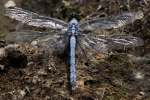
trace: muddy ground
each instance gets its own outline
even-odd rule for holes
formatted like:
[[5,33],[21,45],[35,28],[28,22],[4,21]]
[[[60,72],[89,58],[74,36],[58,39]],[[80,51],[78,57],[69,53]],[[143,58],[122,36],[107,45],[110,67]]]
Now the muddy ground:
[[[15,31],[17,22],[8,18],[3,16],[4,12],[4,8],[3,6],[6,0],[0,0],[0,38],[1,36],[0,46],[0,100],[150,100],[150,34],[150,1],[148,0],[106,0],[67,0],[15,0],[17,6],[39,13],[43,15],[51,16],[57,18],[67,21],[72,11],[77,12],[82,20],[91,19],[94,17],[106,17],[112,15],[116,15],[122,12],[129,11],[137,11],[142,10],[144,13],[144,18],[124,27],[119,30],[115,30],[115,32],[122,32],[126,34],[131,34],[139,37],[144,40],[144,46],[136,48],[129,48],[129,49],[113,51],[113,53],[108,55],[101,54],[97,54],[88,61],[83,56],[77,55],[77,87],[75,91],[69,91],[68,80],[68,67],[66,61],[67,60],[66,53],[58,54],[50,54],[42,50],[42,48],[36,48],[27,43],[21,44],[10,45],[4,39],[5,35],[11,32]],[[38,29],[29,27],[25,27],[25,29],[42,30],[46,29]]]

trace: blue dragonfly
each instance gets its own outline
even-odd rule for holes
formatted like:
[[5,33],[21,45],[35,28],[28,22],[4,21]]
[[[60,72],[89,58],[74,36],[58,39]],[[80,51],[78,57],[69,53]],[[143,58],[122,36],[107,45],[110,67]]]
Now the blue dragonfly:
[[70,49],[69,50],[68,54],[69,58],[69,82],[72,90],[76,89],[76,81],[77,77],[76,72],[76,50],[78,45],[84,50],[90,50],[94,53],[106,53],[110,50],[115,49],[121,49],[135,47],[139,46],[143,46],[143,41],[141,38],[132,36],[133,35],[108,35],[92,34],[92,31],[94,31],[98,29],[102,30],[115,29],[134,22],[135,20],[142,19],[143,15],[142,11],[134,12],[129,12],[123,13],[117,16],[115,16],[104,18],[100,18],[84,21],[78,22],[78,21],[75,17],[70,20],[68,24],[64,21],[54,18],[43,16],[33,12],[14,6],[7,6],[5,10],[5,15],[11,18],[21,22],[24,24],[41,28],[47,28],[52,30],[56,30],[56,33],[52,32],[53,33],[41,32],[31,32],[27,31],[21,32],[11,32],[13,33],[7,35],[5,39],[9,42],[27,42],[43,48],[52,52],[59,50],[57,51],[62,51],[66,48]]

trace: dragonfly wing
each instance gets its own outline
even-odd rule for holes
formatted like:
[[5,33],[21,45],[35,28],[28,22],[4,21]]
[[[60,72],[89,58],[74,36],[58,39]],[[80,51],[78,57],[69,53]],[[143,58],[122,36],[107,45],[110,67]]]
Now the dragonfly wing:
[[66,40],[65,35],[59,34],[55,34],[53,35],[48,35],[37,39],[33,41],[32,40],[32,44],[33,44],[39,47],[45,49],[43,50],[51,51],[48,53],[54,53],[55,52],[59,54],[60,53],[61,53],[66,49],[67,45],[67,38]]
[[106,53],[111,50],[113,49],[114,50],[129,48],[133,47],[142,46],[144,45],[144,43],[142,39],[140,38],[128,35],[120,35],[104,36],[86,36],[85,34],[85,36],[80,39],[79,38],[80,43],[83,48],[83,49],[87,50],[91,50],[97,53]]
[[134,47],[143,46],[144,44],[144,42],[141,38],[132,36],[130,35],[113,35],[107,38],[108,44],[110,49],[119,49],[130,48]]
[[10,43],[17,42],[23,42],[21,43],[25,42],[29,42],[29,43],[33,41],[35,39],[39,37],[42,37],[49,34],[50,33],[44,32],[34,31],[30,32],[32,31],[15,31],[17,32],[12,32],[7,34],[5,38],[6,41]]
[[134,12],[124,13],[120,15],[106,18],[98,19],[91,20],[86,22],[81,23],[80,26],[81,30],[85,30],[92,31],[98,29],[109,29],[118,28],[130,23],[133,23],[135,20],[143,18],[143,16],[144,16],[142,11],[138,11],[140,12]]
[[47,51],[51,51],[53,53],[55,50],[58,54],[59,52],[61,53],[65,50],[67,45],[67,41],[65,40],[67,40],[64,36],[64,34],[60,33],[61,34],[57,33],[57,35],[55,32],[52,34],[44,32],[38,32],[32,31],[34,32],[28,31],[23,31],[21,32],[16,32],[8,33],[10,34],[6,35],[5,40],[9,43],[26,43],[24,42],[30,43],[34,46],[42,49]]
[[41,16],[35,13],[31,12],[27,10],[21,9],[23,8],[13,7],[8,7],[7,9],[6,7],[5,14],[5,15],[11,18],[19,21],[25,24],[37,27],[45,28],[58,29],[66,30],[67,28],[67,23],[66,23],[63,21],[58,19],[42,16]]
[[108,51],[108,47],[106,46],[108,46],[107,41],[108,40],[103,37],[99,38],[95,38],[94,36],[90,36],[86,35],[84,36],[82,38],[82,36],[78,38],[79,42],[79,43],[84,50],[91,51],[98,53],[106,53]]

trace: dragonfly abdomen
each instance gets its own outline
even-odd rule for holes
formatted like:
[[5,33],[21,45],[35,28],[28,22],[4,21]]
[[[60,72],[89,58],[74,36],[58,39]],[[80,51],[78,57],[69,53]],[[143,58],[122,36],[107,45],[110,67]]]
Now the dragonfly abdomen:
[[69,55],[69,60],[70,70],[70,74],[69,79],[70,77],[70,83],[72,91],[74,88],[75,90],[76,82],[76,65],[75,61],[76,63],[75,59],[75,55],[76,43],[76,38],[73,34],[71,37],[70,35],[69,48],[70,49],[69,52],[70,50]]

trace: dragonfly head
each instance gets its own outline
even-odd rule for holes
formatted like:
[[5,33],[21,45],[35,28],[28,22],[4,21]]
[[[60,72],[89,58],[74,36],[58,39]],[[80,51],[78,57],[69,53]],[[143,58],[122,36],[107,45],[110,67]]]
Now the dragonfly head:
[[79,29],[78,20],[75,18],[74,18],[71,20],[70,21],[68,25],[68,35],[76,35],[77,34]]
[[78,24],[78,20],[76,18],[72,18],[69,23],[71,26],[72,24],[77,25]]
[[69,19],[69,25],[72,26],[73,25],[78,26],[78,18],[79,18],[77,14],[73,12],[70,16]]
[[71,12],[69,19],[69,23],[72,19],[76,19],[78,22],[80,20],[79,15],[74,12],[72,14]]

